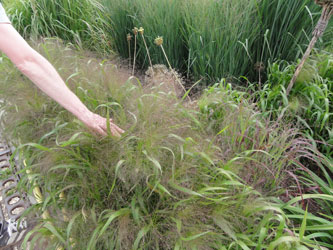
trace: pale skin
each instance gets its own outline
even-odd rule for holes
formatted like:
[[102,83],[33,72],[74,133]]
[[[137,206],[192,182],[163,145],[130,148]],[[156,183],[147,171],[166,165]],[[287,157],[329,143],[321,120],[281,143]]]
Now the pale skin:
[[[0,51],[6,54],[11,61],[15,64],[18,69],[46,94],[70,112],[80,120],[93,132],[102,136],[107,136],[107,120],[104,118],[90,111],[80,100],[67,86],[50,62],[32,48],[30,46],[21,36],[10,23],[0,23]],[[110,128],[112,135],[120,137],[119,136],[125,132],[110,120]]]

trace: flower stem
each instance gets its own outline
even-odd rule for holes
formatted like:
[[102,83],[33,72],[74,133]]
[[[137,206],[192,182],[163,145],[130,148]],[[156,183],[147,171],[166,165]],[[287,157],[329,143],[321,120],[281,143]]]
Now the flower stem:
[[141,34],[143,39],[144,43],[147,53],[151,69],[152,69],[152,77],[154,78],[153,66],[152,63],[150,55],[146,42],[143,34]]
[[[172,68],[167,56],[164,49],[163,45],[161,44],[160,46],[166,59],[170,70],[176,79],[177,82],[181,87],[184,91],[186,94],[186,90],[181,82],[175,72]],[[186,96],[189,98],[189,99],[191,103],[191,100],[189,96]]]
[[134,47],[135,45],[134,49],[134,53],[133,66],[132,75],[134,75],[135,68],[136,54],[136,44],[137,36],[135,33],[135,43]]
[[129,69],[131,66],[131,49],[130,42],[128,39],[128,44],[129,58]]

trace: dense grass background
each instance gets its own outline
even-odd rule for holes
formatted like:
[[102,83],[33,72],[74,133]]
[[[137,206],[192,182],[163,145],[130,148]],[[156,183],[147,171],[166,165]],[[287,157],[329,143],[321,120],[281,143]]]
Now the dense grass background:
[[111,43],[113,35],[107,31],[110,21],[105,15],[103,6],[96,0],[81,0],[83,1],[69,0],[54,1],[44,0],[31,1],[23,0],[16,0],[14,1],[3,1],[6,11],[15,27],[23,36],[32,38],[49,37],[55,36],[70,42],[81,48],[89,48],[104,54],[110,54],[112,49]]
[[[295,0],[265,0],[261,1],[255,0],[238,1],[232,0],[219,1],[175,0],[150,1],[138,0],[115,0],[111,1],[95,0],[73,1],[74,0],[52,1],[37,0],[33,1],[18,0],[4,2],[15,26],[21,33],[31,36],[57,36],[84,47],[104,53],[110,53],[112,49],[125,58],[129,57],[127,38],[128,33],[133,34],[132,30],[135,26],[144,28],[148,46],[152,55],[153,64],[166,63],[161,50],[152,43],[157,36],[164,36],[164,46],[172,66],[188,77],[212,79],[217,80],[223,77],[236,77],[245,76],[252,80],[259,80],[258,65],[263,70],[260,76],[264,76],[269,63],[279,59],[291,62],[300,57],[310,39],[312,31],[320,15],[320,7],[314,4],[312,0],[301,1]],[[149,65],[142,38],[138,36],[138,48],[137,61],[144,69]],[[332,44],[333,26],[331,22],[323,39],[317,46],[322,47]],[[133,59],[134,39],[131,40],[131,54]],[[210,81],[202,81],[201,85]]]
[[[311,1],[285,1],[281,0],[267,1],[258,1],[254,0],[240,1],[229,0],[225,1],[204,1],[188,0],[184,1],[172,0],[163,5],[164,1],[152,5],[142,0],[129,1],[123,0],[104,1],[106,12],[113,21],[112,28],[116,31],[125,29],[124,33],[131,32],[133,26],[144,26],[151,45],[154,38],[159,35],[164,37],[168,51],[168,55],[172,65],[183,72],[193,76],[197,79],[203,77],[214,79],[231,76],[246,76],[252,79],[257,79],[255,68],[256,63],[262,62],[265,67],[269,61],[273,61],[277,59],[282,59],[291,61],[300,56],[300,48],[304,50],[321,10]],[[126,46],[125,34],[114,37],[122,46],[114,47],[120,55],[128,56],[128,50]],[[140,61],[144,60],[147,54],[143,51],[137,55]],[[160,52],[154,63],[165,62]],[[118,25],[121,23],[131,26]],[[147,59],[144,65],[148,65]]]

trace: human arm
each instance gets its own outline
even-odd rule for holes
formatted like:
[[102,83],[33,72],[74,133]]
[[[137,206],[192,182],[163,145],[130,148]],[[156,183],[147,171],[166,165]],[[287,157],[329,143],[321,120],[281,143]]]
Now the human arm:
[[[80,100],[66,85],[53,66],[46,59],[33,49],[29,45],[14,28],[10,23],[0,23],[0,50],[4,52],[23,74],[25,75],[37,86],[45,93],[74,115],[80,120],[89,128],[95,132],[102,135],[107,135],[107,130],[106,119],[88,110],[88,109]],[[121,129],[110,120],[110,128],[113,135],[118,136],[125,131]]]

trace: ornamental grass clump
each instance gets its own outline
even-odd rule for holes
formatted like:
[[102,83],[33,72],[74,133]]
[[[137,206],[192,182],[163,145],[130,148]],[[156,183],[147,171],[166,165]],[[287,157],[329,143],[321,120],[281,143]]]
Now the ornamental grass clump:
[[[39,214],[48,211],[50,219],[39,218],[29,247],[37,247],[39,238],[47,239],[48,248],[84,249],[220,249],[222,245],[227,248],[290,249],[302,246],[304,232],[289,234],[293,229],[289,220],[282,211],[280,203],[271,201],[271,195],[287,198],[297,192],[297,186],[284,171],[292,172],[300,152],[304,151],[302,140],[295,137],[296,131],[285,129],[288,125],[270,124],[252,109],[253,105],[245,94],[231,89],[229,85],[223,82],[206,91],[196,102],[186,107],[174,95],[161,91],[158,87],[144,88],[136,81],[119,81],[117,77],[118,71],[111,62],[100,63],[99,59],[87,58],[67,47],[50,44],[38,46],[57,67],[69,86],[90,109],[104,116],[109,116],[127,132],[120,138],[97,138],[90,134],[80,122],[34,88],[26,88],[30,83],[4,58],[0,66],[0,89],[4,99],[2,116],[8,137],[16,144],[18,156],[26,161],[26,169],[31,170],[31,181],[23,175],[20,187],[28,192],[33,188],[31,182],[42,188],[44,203],[34,205],[30,211]],[[66,210],[66,217],[61,212]]]
[[[256,63],[263,63],[263,68],[267,69],[269,64],[278,59],[293,61],[299,58],[300,50],[305,48],[315,24],[319,17],[319,8],[313,0],[300,1],[296,0],[287,1],[283,0],[251,0],[237,1],[233,0],[217,1],[179,0],[164,0],[149,2],[142,0],[118,0],[112,1],[102,0],[105,7],[105,13],[113,22],[111,23],[114,35],[115,49],[121,56],[128,57],[127,49],[124,45],[123,36],[119,36],[117,32],[127,32],[134,26],[146,28],[145,33],[153,62],[160,63],[164,56],[162,52],[154,48],[151,44],[154,38],[161,34],[166,40],[165,50],[171,65],[184,75],[198,79],[220,79],[224,77],[236,77],[245,76],[251,81],[258,80],[258,74],[255,69]],[[149,61],[146,54],[140,50],[137,56],[137,63],[143,67],[149,67]],[[332,25],[330,25],[330,31],[323,38],[323,43],[316,46],[323,47],[331,43]],[[265,81],[267,71],[263,70],[260,74],[260,81]],[[202,81],[202,85],[207,81]]]

